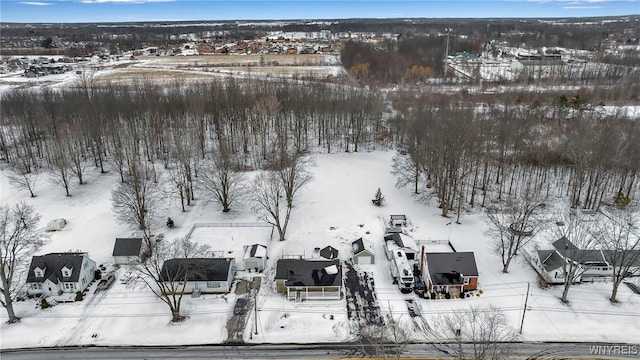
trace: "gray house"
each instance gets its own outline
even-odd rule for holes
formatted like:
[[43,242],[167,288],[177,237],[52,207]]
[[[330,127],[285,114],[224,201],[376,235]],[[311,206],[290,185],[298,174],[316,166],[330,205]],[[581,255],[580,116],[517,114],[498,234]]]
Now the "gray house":
[[353,260],[354,264],[375,264],[375,257],[373,252],[369,243],[365,243],[361,237],[352,243],[353,256]]
[[140,262],[140,257],[142,249],[142,238],[116,238],[112,257],[113,255],[115,264],[125,265],[128,264],[135,264]]
[[231,289],[234,272],[233,272],[235,262],[233,258],[177,258],[164,261],[159,277],[160,281],[164,282],[170,293],[191,293],[195,292],[208,293],[228,293]]

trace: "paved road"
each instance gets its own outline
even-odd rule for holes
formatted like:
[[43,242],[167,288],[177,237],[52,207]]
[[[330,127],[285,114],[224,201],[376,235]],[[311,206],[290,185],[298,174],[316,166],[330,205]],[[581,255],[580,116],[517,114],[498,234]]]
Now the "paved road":
[[[205,346],[128,348],[84,348],[42,349],[2,352],[0,358],[4,360],[90,359],[94,360],[111,359],[240,359],[335,359],[358,358],[364,356],[361,347],[357,344],[308,344],[302,345]],[[639,359],[640,345],[588,344],[544,343],[516,343],[509,358],[516,359],[539,360],[582,359]],[[430,344],[407,344],[403,357],[431,359],[436,358],[452,358],[456,355],[451,350],[458,347],[435,346]],[[468,351],[471,345],[463,345],[463,350]],[[598,346],[597,350],[598,354],[594,354],[594,346]]]

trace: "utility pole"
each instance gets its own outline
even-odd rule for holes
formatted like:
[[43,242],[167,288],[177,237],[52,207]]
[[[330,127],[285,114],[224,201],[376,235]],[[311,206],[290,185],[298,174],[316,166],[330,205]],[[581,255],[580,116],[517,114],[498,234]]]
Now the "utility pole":
[[444,63],[444,75],[445,79],[447,77],[448,67],[448,62],[449,42],[449,37],[451,29],[447,27],[446,32],[447,30],[446,43],[446,49]]
[[528,298],[529,294],[530,284],[531,283],[527,282],[527,289],[524,306],[523,311],[520,328],[520,332],[518,333],[522,334],[524,321],[525,316],[527,308]]
[[254,291],[254,315],[255,331],[255,335],[258,335],[258,327],[257,308],[257,299],[258,289],[253,289]]

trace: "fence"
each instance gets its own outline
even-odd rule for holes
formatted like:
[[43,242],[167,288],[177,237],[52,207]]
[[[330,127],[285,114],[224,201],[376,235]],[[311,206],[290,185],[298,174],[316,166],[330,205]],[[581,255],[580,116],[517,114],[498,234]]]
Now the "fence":
[[196,228],[205,227],[271,227],[270,239],[273,237],[274,227],[273,225],[264,223],[194,223],[189,231],[186,235],[186,239],[190,239],[191,235]]

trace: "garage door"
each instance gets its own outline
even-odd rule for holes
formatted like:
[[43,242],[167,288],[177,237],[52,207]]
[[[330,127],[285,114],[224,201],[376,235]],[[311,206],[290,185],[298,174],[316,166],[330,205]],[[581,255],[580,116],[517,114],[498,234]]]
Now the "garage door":
[[367,255],[362,256],[358,257],[358,264],[372,264],[372,257]]

